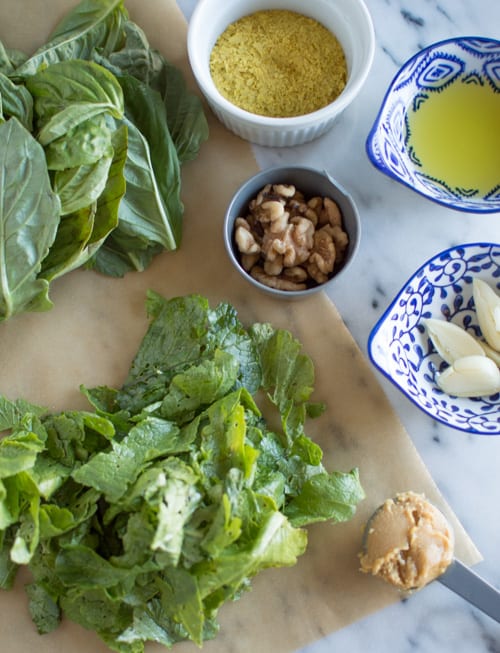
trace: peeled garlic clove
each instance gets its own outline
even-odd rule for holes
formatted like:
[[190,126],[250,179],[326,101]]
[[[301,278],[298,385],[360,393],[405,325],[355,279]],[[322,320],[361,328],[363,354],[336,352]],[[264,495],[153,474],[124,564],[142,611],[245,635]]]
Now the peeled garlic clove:
[[436,381],[438,386],[446,393],[454,396],[463,397],[471,397],[488,396],[500,392],[500,370],[492,360],[485,356],[478,356],[474,355],[464,357],[457,360],[437,377]]
[[432,318],[423,321],[428,333],[428,334],[434,346],[444,361],[451,365],[456,360],[468,356],[484,356],[485,352],[477,340],[466,331],[454,323]]
[[473,294],[478,322],[484,338],[492,348],[500,352],[500,297],[491,287],[488,283],[478,278],[473,278]]
[[476,341],[479,343],[487,357],[494,361],[497,366],[500,367],[500,351],[498,351],[489,346],[487,343],[481,340]]

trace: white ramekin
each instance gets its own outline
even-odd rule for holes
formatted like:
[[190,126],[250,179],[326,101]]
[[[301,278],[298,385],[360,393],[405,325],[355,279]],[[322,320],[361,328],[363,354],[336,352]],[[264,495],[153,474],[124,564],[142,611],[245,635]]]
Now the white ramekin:
[[[292,146],[315,139],[331,128],[335,119],[349,105],[359,92],[371,68],[375,46],[375,36],[372,20],[363,0],[273,0],[199,0],[189,23],[187,43],[189,60],[195,78],[210,107],[221,122],[232,131],[241,137],[259,145],[272,146]],[[245,15],[264,9],[289,9],[314,18],[335,34],[344,50],[348,72],[346,87],[337,99],[322,109],[302,116],[287,118],[272,118],[253,114],[234,105],[220,94],[212,79],[209,67],[211,51],[217,39],[229,24]]]

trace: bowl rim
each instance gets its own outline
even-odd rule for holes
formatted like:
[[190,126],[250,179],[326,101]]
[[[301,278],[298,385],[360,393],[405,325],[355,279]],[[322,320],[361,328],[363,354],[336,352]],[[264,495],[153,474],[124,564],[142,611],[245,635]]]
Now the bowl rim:
[[[286,165],[282,164],[262,169],[245,179],[234,191],[226,208],[223,221],[223,238],[225,248],[231,262],[242,277],[260,291],[264,291],[269,295],[282,299],[304,299],[321,291],[325,292],[325,288],[348,268],[355,257],[360,246],[361,236],[361,220],[358,208],[351,193],[339,182],[325,170],[306,165]],[[323,177],[333,184],[352,209],[352,215],[356,230],[356,237],[352,244],[349,260],[329,279],[324,283],[303,290],[287,291],[282,291],[268,287],[255,279],[250,274],[244,270],[235,253],[232,241],[232,232],[229,228],[229,213],[235,202],[237,197],[246,187],[261,178],[265,179],[267,175],[277,174],[282,170],[286,170],[296,173],[305,172]]]
[[491,208],[479,206],[476,208],[449,203],[443,200],[430,196],[420,189],[416,188],[387,168],[379,165],[374,154],[373,148],[373,144],[380,127],[382,117],[385,111],[387,101],[402,73],[409,68],[420,58],[438,48],[454,43],[475,41],[483,42],[496,43],[500,48],[500,39],[484,36],[480,36],[465,35],[447,38],[430,44],[419,50],[401,64],[388,85],[371,128],[365,142],[365,150],[369,159],[376,169],[430,201],[453,210],[465,213],[475,213],[488,214],[500,212],[500,208]]
[[199,0],[193,12],[188,26],[187,41],[188,56],[193,73],[200,88],[210,103],[217,104],[221,111],[224,111],[234,119],[251,126],[266,130],[273,130],[277,128],[287,131],[302,127],[305,121],[311,126],[320,124],[331,117],[332,110],[338,113],[344,110],[362,88],[369,74],[374,60],[376,43],[375,30],[372,18],[364,0],[351,0],[357,7],[363,20],[362,30],[365,38],[363,49],[365,56],[358,75],[351,84],[346,86],[340,95],[327,105],[315,111],[298,116],[286,117],[271,117],[252,113],[235,105],[222,95],[214,83],[206,82],[194,53],[196,45],[196,29],[201,26],[201,14],[205,5],[209,0]]
[[[497,430],[488,432],[475,429],[470,426],[462,426],[451,424],[439,415],[432,414],[422,406],[397,383],[387,370],[380,365],[376,360],[373,353],[374,347],[374,341],[382,327],[386,322],[391,312],[400,300],[403,292],[410,282],[419,275],[435,260],[449,253],[462,249],[487,248],[496,247],[500,249],[500,243],[489,242],[485,241],[476,241],[451,246],[438,252],[429,258],[410,275],[395,294],[387,307],[372,328],[369,334],[367,342],[367,350],[369,359],[376,369],[388,380],[413,404],[426,415],[435,421],[451,428],[476,435],[487,436],[500,436],[500,423]],[[500,279],[497,285],[500,286]]]

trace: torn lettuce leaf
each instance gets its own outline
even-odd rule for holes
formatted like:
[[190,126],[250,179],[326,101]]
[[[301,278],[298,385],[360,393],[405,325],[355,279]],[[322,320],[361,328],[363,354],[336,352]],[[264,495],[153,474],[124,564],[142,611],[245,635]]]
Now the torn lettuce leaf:
[[[150,322],[122,388],[81,388],[93,410],[51,413],[26,401],[0,397],[0,424],[7,433],[0,441],[0,588],[11,589],[19,565],[28,565],[34,581],[27,587],[32,618],[40,634],[56,629],[63,615],[96,633],[114,652],[142,653],[148,640],[168,648],[186,638],[200,645],[217,634],[219,607],[249,591],[253,577],[266,568],[294,565],[307,548],[307,525],[319,521],[343,522],[351,518],[364,494],[356,468],[347,473],[325,470],[321,448],[304,431],[314,387],[314,365],[292,334],[263,323],[244,328],[233,306],[224,302],[211,309],[206,298],[196,295],[167,299],[151,291],[146,301]],[[278,416],[265,415],[271,405]],[[266,394],[265,409],[258,406]]]

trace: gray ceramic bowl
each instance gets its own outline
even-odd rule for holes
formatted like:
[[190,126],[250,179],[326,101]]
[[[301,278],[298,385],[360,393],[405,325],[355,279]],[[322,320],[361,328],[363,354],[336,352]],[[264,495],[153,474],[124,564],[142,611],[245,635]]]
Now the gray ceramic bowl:
[[[284,299],[301,299],[322,290],[327,290],[340,276],[345,274],[353,260],[359,246],[361,226],[358,211],[350,194],[337,182],[326,173],[309,167],[279,166],[261,171],[242,184],[233,197],[227,209],[224,222],[224,243],[229,256],[236,269],[249,283],[272,296]],[[270,287],[256,280],[242,266],[238,249],[234,239],[235,222],[237,218],[247,216],[249,203],[268,184],[280,184],[293,185],[305,195],[306,199],[317,196],[330,197],[338,206],[342,214],[343,226],[349,237],[349,242],[342,262],[325,283],[312,285],[303,290],[282,290]]]

